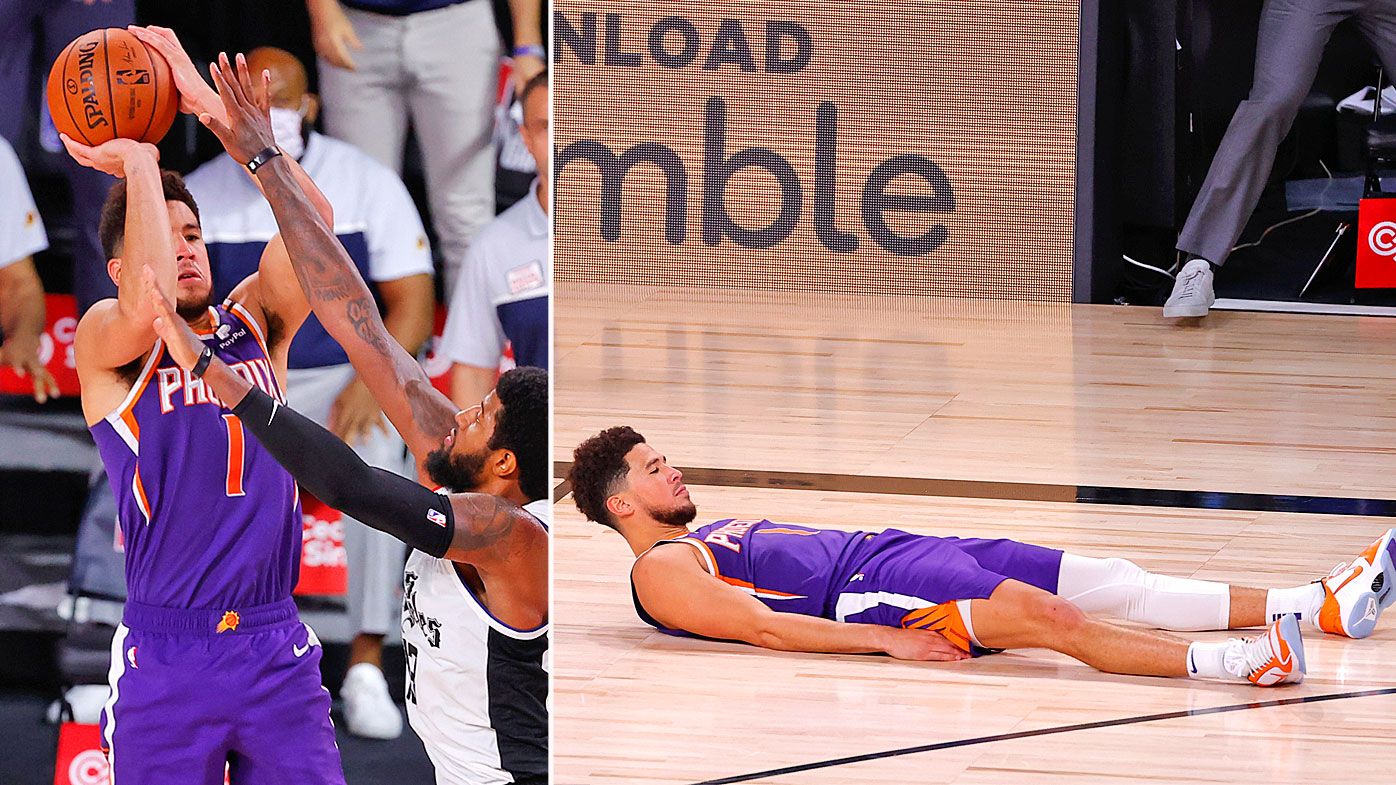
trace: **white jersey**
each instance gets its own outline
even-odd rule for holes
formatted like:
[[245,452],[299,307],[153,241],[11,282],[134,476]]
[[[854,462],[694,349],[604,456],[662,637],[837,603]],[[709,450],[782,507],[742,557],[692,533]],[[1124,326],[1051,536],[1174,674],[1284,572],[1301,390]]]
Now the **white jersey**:
[[[516,630],[495,619],[460,579],[452,562],[412,550],[405,569],[402,629],[407,665],[406,703],[409,719],[433,763],[438,785],[494,785],[547,782],[547,708],[548,624],[532,630]],[[523,507],[546,526],[550,524],[551,502],[544,498]]]

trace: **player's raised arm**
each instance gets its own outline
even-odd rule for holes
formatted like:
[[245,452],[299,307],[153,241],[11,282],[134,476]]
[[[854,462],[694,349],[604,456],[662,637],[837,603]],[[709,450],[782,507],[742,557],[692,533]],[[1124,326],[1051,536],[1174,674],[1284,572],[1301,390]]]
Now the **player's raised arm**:
[[845,623],[792,613],[776,613],[756,599],[714,577],[698,563],[689,547],[658,547],[638,559],[631,574],[637,595],[645,610],[664,626],[715,639],[741,641],[773,650],[827,653],[886,653],[901,660],[952,661],[970,657],[937,633],[925,630],[902,629],[866,624]]
[[[421,366],[387,333],[372,295],[342,246],[306,196],[284,156],[276,154],[256,172],[275,215],[299,283],[312,309],[331,336],[344,348],[359,375],[417,458],[419,469],[427,454],[451,431],[456,407],[432,386]],[[256,152],[249,149],[261,143],[271,146],[270,120],[249,95],[256,91],[266,92],[265,78],[256,84],[221,63],[213,70],[220,93],[231,100],[229,126],[210,118],[208,124],[230,150],[237,149],[250,158]]]
[[138,358],[152,347],[155,339],[150,308],[141,294],[142,269],[149,265],[162,292],[172,300],[175,291],[177,263],[171,242],[171,218],[166,206],[156,147],[120,137],[94,147],[85,145],[63,135],[62,140],[69,153],[79,163],[125,180],[126,200],[124,234],[114,259],[106,261],[118,280],[118,298],[97,303],[84,316],[79,325],[76,356],[79,371],[116,368]]

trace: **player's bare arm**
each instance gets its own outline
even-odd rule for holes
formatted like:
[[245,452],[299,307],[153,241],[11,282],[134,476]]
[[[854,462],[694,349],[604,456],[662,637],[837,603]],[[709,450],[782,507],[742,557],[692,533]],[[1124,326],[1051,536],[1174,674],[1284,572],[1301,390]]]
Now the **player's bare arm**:
[[[426,477],[421,467],[426,455],[437,447],[454,426],[455,405],[433,387],[420,365],[387,333],[373,296],[340,243],[306,196],[284,156],[278,156],[259,169],[258,178],[273,209],[302,291],[325,329],[344,348],[359,375],[417,458],[420,476]],[[258,91],[265,101],[266,83],[257,84],[220,63],[215,79],[222,96],[239,111],[229,113],[232,125],[255,125],[261,140],[271,140],[270,120],[249,95]],[[240,133],[247,135],[252,131],[236,130],[210,118],[209,127],[222,139]]]
[[[124,235],[119,258],[107,262],[117,266],[119,296],[95,303],[80,320],[75,339],[75,361],[83,391],[82,398],[84,414],[89,424],[96,422],[113,410],[129,390],[129,384],[112,372],[146,355],[154,344],[153,315],[141,292],[142,269],[149,266],[162,293],[173,299],[178,265],[171,244],[171,225],[162,188],[157,149],[152,145],[119,138],[94,147],[81,144],[64,135],[61,141],[78,163],[126,180],[127,194]],[[197,232],[198,226],[192,225],[184,229]]]
[[926,630],[902,629],[865,624],[842,623],[811,616],[776,613],[756,599],[710,575],[703,567],[694,548],[683,546],[665,546],[652,549],[636,561],[631,575],[636,592],[646,611],[665,626],[714,639],[741,641],[773,650],[827,653],[885,653],[900,659],[931,661],[951,661],[969,658],[969,654],[954,646],[938,633]]

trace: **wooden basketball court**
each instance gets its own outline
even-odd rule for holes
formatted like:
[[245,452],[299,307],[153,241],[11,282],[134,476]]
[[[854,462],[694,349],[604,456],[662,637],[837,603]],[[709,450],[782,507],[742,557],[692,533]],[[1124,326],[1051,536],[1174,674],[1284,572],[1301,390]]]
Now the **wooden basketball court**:
[[[771,294],[559,283],[556,309],[555,445],[561,463],[580,439],[612,424],[631,424],[685,472],[701,522],[735,516],[864,529],[895,527],[928,534],[1016,538],[1090,555],[1129,557],[1151,571],[1261,586],[1294,585],[1323,576],[1391,526],[1396,503],[1396,319],[1216,313],[1200,326],[1165,325],[1157,309]],[[1396,617],[1360,642],[1305,630],[1309,676],[1303,685],[1270,690],[1230,684],[1106,675],[1051,652],[1027,649],[955,664],[905,663],[884,657],[793,654],[663,636],[640,622],[631,608],[627,576],[631,555],[619,535],[584,521],[566,497],[557,507],[555,538],[554,780],[561,783],[1233,782],[1327,783],[1351,769],[1396,760]],[[1183,636],[1215,640],[1226,632]]]

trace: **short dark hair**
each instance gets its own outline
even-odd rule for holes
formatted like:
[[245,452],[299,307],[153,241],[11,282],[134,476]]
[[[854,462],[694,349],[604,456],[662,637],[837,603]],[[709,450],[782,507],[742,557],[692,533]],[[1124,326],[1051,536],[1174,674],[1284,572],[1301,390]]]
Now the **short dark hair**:
[[547,88],[549,83],[549,71],[545,68],[526,82],[519,96],[519,100],[521,105],[525,104],[528,98],[534,90],[541,88]]
[[[116,258],[120,253],[124,238],[127,198],[127,181],[121,178],[110,190],[100,213],[99,228],[99,237],[106,259]],[[185,203],[194,214],[196,221],[199,221],[199,210],[196,202],[179,173],[169,170],[161,170],[161,181],[165,201],[175,201]]]
[[568,477],[576,506],[588,520],[616,529],[618,525],[606,506],[606,500],[628,471],[626,456],[635,446],[646,442],[642,435],[629,426],[614,426],[589,438],[576,447]]
[[488,445],[489,450],[506,449],[513,452],[519,466],[521,491],[531,501],[547,498],[550,475],[548,441],[549,431],[548,376],[546,369],[519,366],[502,374],[495,387],[495,394],[502,407]]

